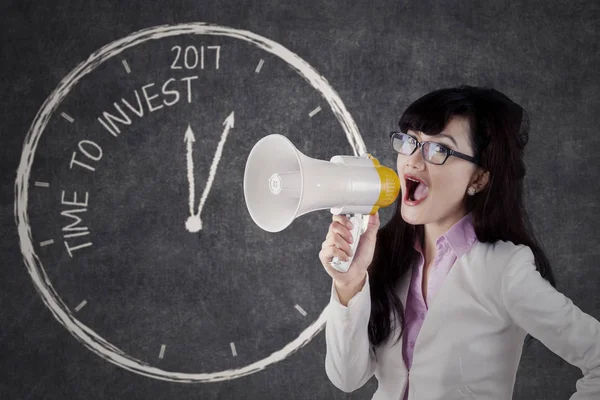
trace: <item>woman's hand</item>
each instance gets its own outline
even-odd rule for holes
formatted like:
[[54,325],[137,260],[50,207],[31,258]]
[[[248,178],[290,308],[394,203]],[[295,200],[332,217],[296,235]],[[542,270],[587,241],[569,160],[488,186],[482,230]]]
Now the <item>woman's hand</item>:
[[374,215],[370,215],[367,230],[361,235],[360,240],[356,249],[356,253],[347,272],[340,272],[333,268],[330,263],[335,256],[339,257],[343,262],[349,260],[350,252],[350,244],[353,240],[350,231],[351,228],[349,219],[343,215],[333,215],[331,223],[325,240],[322,244],[322,248],[319,254],[319,258],[328,274],[332,277],[338,290],[343,290],[346,288],[351,288],[361,290],[367,269],[373,259],[377,233],[380,223],[378,212]]

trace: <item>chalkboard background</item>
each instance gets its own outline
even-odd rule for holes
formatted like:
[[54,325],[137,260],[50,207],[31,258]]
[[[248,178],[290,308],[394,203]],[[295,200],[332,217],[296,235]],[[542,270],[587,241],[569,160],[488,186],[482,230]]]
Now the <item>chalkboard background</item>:
[[[263,135],[283,133],[307,156],[322,159],[355,151],[322,95],[282,61],[232,38],[181,35],[140,44],[101,64],[78,82],[54,110],[40,139],[30,172],[28,213],[33,243],[51,284],[72,314],[104,339],[145,365],[188,374],[236,370],[278,351],[316,323],[328,301],[331,282],[316,258],[331,216],[326,210],[303,216],[280,234],[264,233],[251,221],[244,203],[241,179],[249,150]],[[342,393],[329,382],[324,372],[325,344],[322,331],[283,359],[249,375],[212,382],[181,383],[147,377],[108,362],[68,333],[42,300],[25,265],[15,219],[15,183],[26,136],[40,108],[66,75],[101,47],[143,29],[161,25],[203,22],[249,31],[278,43],[308,62],[336,90],[359,129],[367,149],[385,165],[395,168],[395,157],[386,140],[407,104],[431,90],[464,84],[494,87],[525,107],[531,118],[531,137],[527,149],[527,206],[536,232],[553,264],[559,289],[586,313],[600,318],[600,273],[598,269],[599,172],[598,107],[600,103],[598,32],[600,8],[597,2],[413,1],[321,2],[107,2],[80,2],[2,2],[0,17],[2,52],[0,161],[2,174],[0,330],[0,398],[19,399],[355,399],[370,398],[376,387],[375,378],[353,394]],[[581,373],[535,341],[523,354],[515,388],[515,399],[567,399]],[[196,208],[210,177],[210,170],[224,130],[230,130],[202,212],[203,230],[192,234],[183,227],[189,212],[188,142],[184,140],[189,125],[194,134],[193,153]],[[64,215],[65,201],[84,202],[86,192],[90,199],[81,215],[87,234],[64,239],[65,227],[76,220]],[[70,166],[73,153],[83,156],[78,144],[88,139],[103,149],[101,159],[77,158],[96,170]],[[131,123],[117,123],[118,135],[102,112],[118,115],[115,102],[128,112]],[[204,55],[205,67],[199,71],[194,54]],[[390,218],[391,207],[380,212],[383,224]],[[125,98],[142,116],[125,107]],[[215,46],[221,46],[219,70]],[[234,112],[233,127],[225,121]]]

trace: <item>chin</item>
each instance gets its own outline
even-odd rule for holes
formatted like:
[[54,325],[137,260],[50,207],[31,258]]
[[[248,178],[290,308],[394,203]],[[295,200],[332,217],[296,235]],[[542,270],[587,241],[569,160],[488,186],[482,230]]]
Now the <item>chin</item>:
[[422,225],[428,222],[424,216],[426,215],[425,210],[417,209],[418,208],[408,206],[403,203],[401,206],[401,215],[404,221],[409,224],[414,225]]

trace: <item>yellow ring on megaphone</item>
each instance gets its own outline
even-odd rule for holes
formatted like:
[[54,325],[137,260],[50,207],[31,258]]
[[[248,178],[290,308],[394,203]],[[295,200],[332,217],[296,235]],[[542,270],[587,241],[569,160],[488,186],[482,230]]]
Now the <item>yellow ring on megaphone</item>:
[[387,167],[381,165],[379,161],[368,153],[368,157],[372,160],[380,179],[380,183],[381,187],[379,197],[369,214],[373,215],[377,212],[379,208],[386,207],[392,204],[398,196],[400,191],[400,181],[398,176],[395,171]]

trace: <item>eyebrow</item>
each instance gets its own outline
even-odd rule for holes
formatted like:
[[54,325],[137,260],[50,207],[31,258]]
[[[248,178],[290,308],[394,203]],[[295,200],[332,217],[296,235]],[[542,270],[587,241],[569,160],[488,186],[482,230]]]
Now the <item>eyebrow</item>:
[[[455,139],[451,136],[443,133],[440,133],[434,136],[435,137],[442,137],[450,139],[454,144],[457,148],[459,147]],[[419,131],[413,131],[416,132],[420,135],[421,134],[417,132]]]
[[444,137],[449,139],[453,142],[456,147],[458,147],[458,145],[454,138],[452,136],[445,134],[441,133],[435,136],[439,136]]

